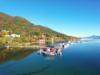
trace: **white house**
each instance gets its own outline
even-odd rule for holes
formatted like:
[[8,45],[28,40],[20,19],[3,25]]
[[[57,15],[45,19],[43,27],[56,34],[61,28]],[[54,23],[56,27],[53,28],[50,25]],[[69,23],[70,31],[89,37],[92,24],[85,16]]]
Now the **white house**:
[[9,35],[5,35],[6,37],[10,37],[15,38],[16,37],[20,37],[20,35],[18,34],[11,34]]
[[12,34],[9,36],[14,37],[20,37],[20,35],[18,34]]

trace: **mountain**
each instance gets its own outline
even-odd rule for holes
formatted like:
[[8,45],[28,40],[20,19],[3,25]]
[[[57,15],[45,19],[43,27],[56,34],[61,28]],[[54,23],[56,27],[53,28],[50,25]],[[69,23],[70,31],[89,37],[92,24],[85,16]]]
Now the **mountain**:
[[100,36],[94,35],[87,37],[84,38],[91,39],[100,39]]
[[24,18],[19,16],[11,16],[7,14],[0,12],[0,30],[6,30],[10,32],[11,33],[20,34],[22,36],[30,36],[28,35],[32,36],[35,35],[39,36],[41,34],[45,34],[47,38],[48,37],[49,37],[53,36],[66,38],[71,39],[69,38],[73,39],[77,37],[75,37],[69,36],[55,31],[47,27],[42,26],[40,25],[36,25],[30,22]]

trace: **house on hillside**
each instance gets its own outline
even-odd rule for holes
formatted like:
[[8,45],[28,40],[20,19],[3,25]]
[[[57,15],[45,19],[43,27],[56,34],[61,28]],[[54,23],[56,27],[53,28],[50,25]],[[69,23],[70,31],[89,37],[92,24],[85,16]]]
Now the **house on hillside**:
[[19,39],[20,35],[21,34],[10,34],[10,32],[6,30],[0,30],[0,37],[9,37],[13,38],[18,37]]
[[39,45],[45,45],[46,42],[45,37],[43,34],[38,40]]
[[9,31],[5,30],[0,30],[0,37],[1,37],[5,36],[9,34]]
[[5,35],[5,37],[9,37],[13,38],[18,37],[19,39],[20,35],[21,34],[8,34],[10,35]]

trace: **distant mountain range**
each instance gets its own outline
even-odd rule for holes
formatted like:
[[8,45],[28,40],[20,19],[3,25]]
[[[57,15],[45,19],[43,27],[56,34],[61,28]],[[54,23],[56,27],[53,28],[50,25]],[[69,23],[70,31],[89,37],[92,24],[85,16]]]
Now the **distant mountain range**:
[[46,35],[47,37],[51,37],[51,35],[59,37],[70,38],[68,39],[72,38],[75,39],[76,37],[66,35],[55,31],[47,27],[45,27],[40,25],[36,25],[30,22],[24,18],[23,18],[19,16],[11,16],[7,14],[0,12],[0,30],[6,30],[11,32],[12,33],[24,35],[28,36],[28,35],[32,36],[33,35],[38,35],[42,33]]
[[94,35],[88,37],[84,37],[84,39],[100,39],[100,36]]

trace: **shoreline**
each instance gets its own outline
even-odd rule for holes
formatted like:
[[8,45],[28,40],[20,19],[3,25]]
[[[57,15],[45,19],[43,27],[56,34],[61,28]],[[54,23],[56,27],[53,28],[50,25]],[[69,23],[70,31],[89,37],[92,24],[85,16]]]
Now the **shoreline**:
[[12,48],[31,48],[36,49],[45,48],[47,46],[42,45],[44,46],[40,45],[42,46],[37,45],[33,45],[31,46],[5,46],[7,49]]

